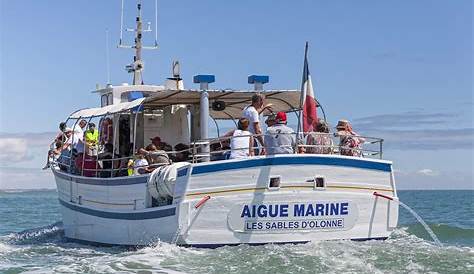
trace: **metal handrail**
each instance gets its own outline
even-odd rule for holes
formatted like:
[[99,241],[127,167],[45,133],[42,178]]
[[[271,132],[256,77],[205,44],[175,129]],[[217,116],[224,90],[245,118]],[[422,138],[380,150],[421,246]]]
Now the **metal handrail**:
[[[356,137],[365,139],[364,145],[374,145],[379,144],[378,148],[369,148],[357,147],[353,148],[334,144],[335,142],[331,145],[322,145],[306,144],[307,134],[305,134],[304,143],[298,144],[294,148],[294,154],[297,154],[300,147],[307,148],[320,148],[329,149],[329,153],[323,153],[326,154],[341,154],[342,149],[352,151],[360,157],[376,157],[382,160],[383,150],[383,139],[379,138],[364,136],[354,136]],[[233,151],[231,148],[221,149],[211,151],[204,153],[201,151],[202,145],[207,145],[224,141],[230,141],[235,138],[248,138],[248,136],[228,136],[224,137],[210,138],[201,140],[197,140],[191,143],[188,149],[173,151],[164,151],[167,155],[171,155],[185,152],[189,152],[189,158],[187,162],[195,163],[207,158],[211,158],[211,155],[227,154]],[[114,165],[109,169],[98,168],[98,163],[95,168],[81,168],[81,175],[85,171],[96,172],[94,177],[99,177],[100,172],[110,172],[111,177],[116,177],[115,172],[129,169],[130,168],[121,166],[115,169]],[[115,156],[111,159],[90,159],[84,158],[83,163],[87,161],[104,162],[111,162],[134,159],[134,155],[124,157],[114,158]],[[71,155],[62,155],[69,164],[61,163],[58,159],[51,162],[57,166],[59,165],[66,166],[67,170],[72,173],[72,168],[74,165]],[[171,163],[171,160],[170,163],[159,163],[137,166],[132,168],[157,167],[167,165]],[[312,132],[312,134],[327,136],[333,138],[342,137],[336,133],[318,133]],[[298,133],[280,133],[272,135],[295,135]],[[268,134],[262,134],[258,135],[252,135],[253,137],[258,136],[270,135]],[[245,147],[244,148],[240,148],[237,150],[248,149],[250,147]],[[310,155],[314,153],[306,153]],[[269,148],[276,148],[274,147],[266,147]]]

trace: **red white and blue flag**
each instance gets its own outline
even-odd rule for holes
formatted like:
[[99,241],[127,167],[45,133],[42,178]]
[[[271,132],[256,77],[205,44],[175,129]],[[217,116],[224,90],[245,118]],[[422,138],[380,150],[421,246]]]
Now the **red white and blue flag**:
[[303,72],[302,84],[300,101],[302,108],[300,114],[302,129],[304,133],[313,131],[316,124],[318,120],[317,115],[317,106],[315,98],[310,74],[309,69],[307,57],[308,47],[308,42],[306,42],[305,51],[304,67]]

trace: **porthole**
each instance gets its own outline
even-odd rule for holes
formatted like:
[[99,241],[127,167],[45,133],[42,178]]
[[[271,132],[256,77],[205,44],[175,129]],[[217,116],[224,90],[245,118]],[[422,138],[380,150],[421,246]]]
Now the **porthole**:
[[268,189],[274,190],[278,190],[280,187],[281,180],[281,176],[271,176],[268,183]]
[[320,176],[318,175],[314,177],[314,188],[317,189],[325,189],[326,187],[325,177],[324,176]]

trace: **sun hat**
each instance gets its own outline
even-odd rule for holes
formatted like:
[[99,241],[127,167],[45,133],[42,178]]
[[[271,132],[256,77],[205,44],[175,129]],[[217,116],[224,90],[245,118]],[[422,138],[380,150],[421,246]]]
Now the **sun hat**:
[[343,130],[346,129],[347,125],[349,125],[350,124],[348,120],[347,120],[341,119],[343,120],[339,120],[337,125],[336,128],[337,129]]

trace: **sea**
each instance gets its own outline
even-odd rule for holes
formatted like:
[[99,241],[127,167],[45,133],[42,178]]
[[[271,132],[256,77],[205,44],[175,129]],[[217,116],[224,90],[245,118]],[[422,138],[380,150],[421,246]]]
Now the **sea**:
[[399,226],[387,240],[358,242],[345,240],[318,242],[302,244],[250,246],[246,245],[208,249],[187,248],[159,242],[144,248],[132,249],[121,247],[98,247],[70,242],[65,239],[56,192],[52,190],[31,191],[27,190],[0,191],[0,273],[259,273],[455,273],[474,273],[474,190],[450,191],[399,191],[399,196],[402,201],[420,215],[438,237],[443,246],[436,245],[428,233],[408,211],[400,207]]

